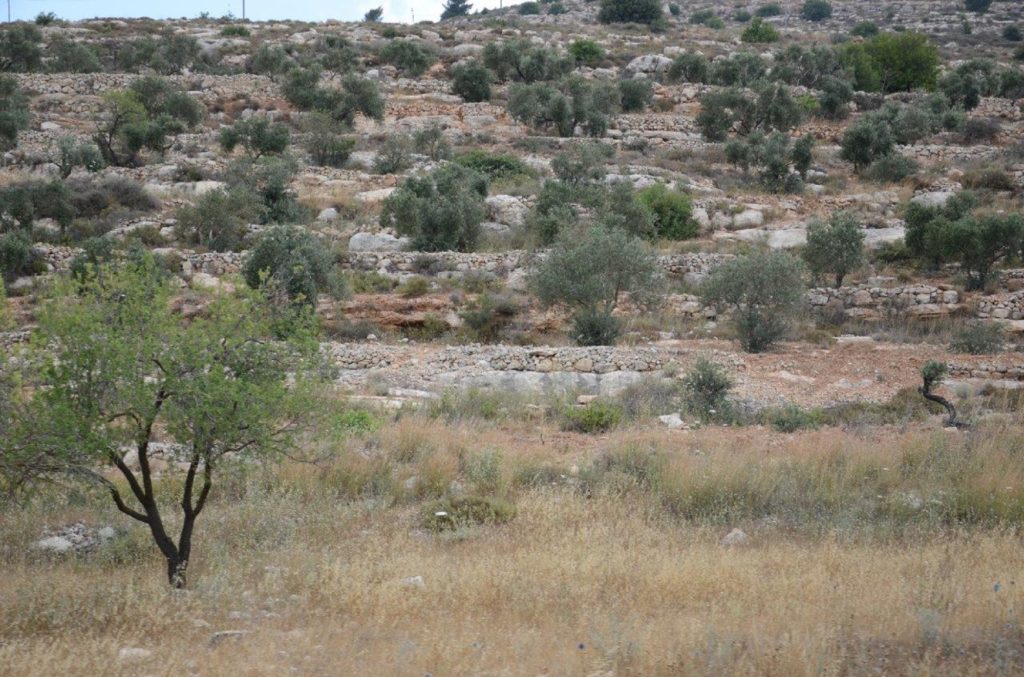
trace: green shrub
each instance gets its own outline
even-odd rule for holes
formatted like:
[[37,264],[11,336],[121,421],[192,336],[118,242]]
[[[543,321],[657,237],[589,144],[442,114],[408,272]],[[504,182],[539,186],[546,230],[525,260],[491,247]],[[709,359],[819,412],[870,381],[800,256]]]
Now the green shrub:
[[564,137],[572,137],[577,127],[582,128],[583,132],[592,137],[604,136],[609,124],[609,116],[619,109],[619,90],[609,83],[588,81],[578,76],[572,76],[560,82],[557,87],[547,83],[513,84],[508,91],[508,111],[513,118],[538,130],[551,130]]
[[972,322],[966,327],[957,332],[950,342],[949,351],[956,353],[977,355],[998,353],[1004,350],[1005,332],[999,324],[991,323]]
[[32,250],[32,241],[24,232],[11,232],[0,235],[0,281],[10,283],[18,277],[34,272],[35,255]]
[[878,26],[872,21],[859,21],[850,31],[850,35],[866,38],[871,38],[880,33]]
[[726,262],[712,271],[701,290],[702,299],[707,304],[732,311],[732,320],[742,347],[746,352],[762,352],[787,334],[790,321],[802,300],[804,290],[799,262],[785,252],[776,251],[768,253],[758,252]]
[[604,50],[598,43],[591,39],[578,39],[569,44],[568,51],[577,64],[582,64],[590,66],[596,66],[604,56]]
[[700,226],[692,217],[693,209],[692,202],[688,195],[675,191],[670,191],[662,184],[656,184],[638,192],[638,200],[653,212],[656,237],[674,240],[680,240],[692,238],[699,234]]
[[468,62],[456,65],[451,69],[452,87],[453,92],[468,102],[480,102],[490,100],[492,75],[489,69],[480,61],[473,59]]
[[244,26],[238,25],[229,25],[221,29],[221,35],[225,37],[250,37],[250,30]]
[[724,141],[731,129],[736,128],[739,134],[744,136],[753,132],[786,131],[797,126],[804,116],[799,104],[790,94],[788,88],[780,84],[769,84],[760,87],[751,95],[738,89],[727,89],[707,93],[700,100],[701,108],[696,120],[697,126],[708,141]]
[[393,227],[401,234],[410,236],[416,249],[422,251],[471,251],[479,236],[479,227],[486,214],[484,199],[487,194],[487,180],[485,176],[457,163],[447,163],[426,176],[409,178],[385,200],[380,218],[381,227]]
[[1003,168],[991,166],[987,166],[974,170],[967,170],[961,180],[965,188],[977,190],[1002,191],[1012,191],[1015,187],[1015,182],[1012,176]]
[[648,80],[642,79],[627,79],[619,81],[618,85],[620,96],[622,112],[632,113],[641,112],[650,106],[653,99],[653,86]]
[[412,144],[416,152],[428,156],[432,162],[449,159],[451,154],[451,146],[442,129],[437,124],[417,131],[412,136]]
[[261,234],[249,254],[242,268],[242,274],[248,286],[254,289],[267,288],[272,294],[283,293],[292,304],[315,307],[319,294],[326,293],[338,296],[342,291],[339,279],[333,272],[332,261],[327,249],[321,241],[306,230],[293,226],[287,225],[273,227]]
[[760,417],[778,431],[785,433],[792,433],[804,429],[814,429],[822,425],[822,418],[820,410],[806,410],[794,404],[789,404],[782,407],[769,409],[762,412]]
[[310,210],[298,204],[296,192],[290,186],[297,169],[295,161],[286,156],[263,157],[254,160],[244,156],[232,162],[225,174],[230,191],[249,193],[258,222],[262,224],[281,223],[301,223],[311,218]]
[[832,17],[832,5],[826,0],[806,0],[802,6],[800,12],[802,18],[809,21],[820,21]]
[[918,163],[913,159],[897,153],[893,153],[881,157],[873,161],[860,175],[867,180],[879,183],[897,183],[916,174],[919,169]]
[[48,26],[57,23],[59,20],[57,16],[54,12],[39,12],[34,19],[34,23],[38,26]]
[[[0,332],[4,332],[12,330],[15,326],[15,320],[13,314],[9,305],[3,276],[0,272]],[[2,408],[6,394],[0,395],[0,410]],[[2,236],[0,236],[0,251],[2,251]]]
[[608,313],[598,310],[584,308],[576,310],[571,317],[571,325],[568,337],[579,346],[600,346],[615,345],[622,332],[622,323],[618,318]]
[[251,195],[245,191],[217,189],[202,194],[194,204],[180,207],[176,215],[178,237],[190,244],[207,248],[214,251],[236,251],[240,249],[250,221],[256,218],[256,211]]
[[530,286],[544,306],[562,304],[571,308],[581,325],[573,328],[575,336],[590,343],[599,338],[605,341],[614,322],[612,315],[622,294],[629,293],[631,302],[640,307],[649,306],[658,302],[661,279],[656,260],[647,245],[622,229],[594,226],[580,232],[563,232],[552,249],[530,275]]
[[625,23],[656,24],[663,20],[661,4],[658,0],[601,0],[600,8],[597,19],[602,23]]
[[463,321],[473,340],[483,343],[491,343],[497,341],[506,327],[512,322],[520,310],[518,306],[511,298],[486,294],[474,303],[470,304],[468,308],[460,312],[460,317]]
[[776,3],[768,3],[757,8],[755,12],[756,16],[765,18],[779,16],[783,14],[783,11],[780,5]]
[[387,43],[379,52],[379,56],[382,61],[393,65],[398,69],[400,74],[412,77],[420,77],[436,61],[436,57],[431,50],[414,42],[403,40],[394,40]]
[[701,53],[683,53],[675,58],[669,68],[667,74],[670,81],[678,82],[703,83],[708,82],[709,66],[707,59]]
[[503,499],[487,496],[467,496],[446,497],[427,506],[423,514],[422,523],[424,528],[434,532],[450,531],[478,526],[503,524],[512,520],[516,515],[515,506]]
[[51,42],[48,49],[53,58],[49,61],[49,69],[53,72],[84,73],[91,73],[103,71],[103,67],[96,49],[90,45],[83,43],[61,38]]
[[302,128],[305,135],[304,147],[311,157],[312,163],[318,166],[325,166],[339,168],[345,165],[355,146],[355,140],[342,136],[343,126],[331,118],[328,114],[321,112],[312,112],[303,117]]
[[478,149],[476,149],[455,157],[454,162],[482,174],[491,182],[521,177],[530,177],[534,175],[534,171],[519,158],[511,154],[493,153]]
[[894,148],[895,141],[890,127],[883,122],[874,118],[865,117],[858,120],[847,128],[844,133],[841,142],[840,157],[852,163],[857,171],[862,170],[875,161],[892,153]]
[[104,167],[103,157],[98,148],[92,141],[79,140],[72,136],[65,136],[58,139],[56,155],[50,160],[57,165],[60,177],[65,180],[76,168],[81,167],[91,172],[96,172]]
[[864,261],[864,234],[853,214],[846,212],[838,212],[831,215],[827,221],[813,220],[808,227],[806,244],[801,252],[803,260],[814,275],[833,274],[836,288],[840,288],[846,275],[860,267]]
[[417,298],[425,295],[429,293],[431,289],[431,285],[428,279],[421,276],[413,276],[400,284],[396,289],[396,293],[404,298]]
[[0,76],[0,151],[6,151],[16,147],[18,133],[28,127],[30,120],[30,114],[28,100],[13,77],[5,76]]
[[767,137],[763,133],[758,132],[750,135],[746,141],[735,139],[730,141],[725,148],[726,160],[746,171],[751,167],[757,168],[761,184],[770,192],[800,192],[803,187],[803,181],[813,159],[814,138],[808,134],[791,144],[789,137],[778,132]]
[[729,403],[727,398],[734,385],[725,368],[701,356],[682,380],[686,395],[687,409],[704,420],[727,420]]
[[586,405],[577,407],[571,406],[566,408],[563,412],[561,428],[566,431],[577,432],[589,434],[605,432],[619,425],[623,418],[623,409],[617,404],[601,400],[595,400]]
[[527,2],[520,3],[518,6],[518,14],[523,16],[532,15],[540,15],[540,4],[532,0],[528,0]]
[[0,31],[0,72],[13,73],[22,73],[38,71],[42,63],[43,50],[41,44],[43,37],[39,29],[30,24],[15,23],[5,25]]
[[571,71],[574,64],[572,59],[567,56],[560,55],[545,47],[533,44],[527,40],[520,39],[501,43],[491,42],[485,46],[482,57],[484,65],[494,73],[496,79],[501,82],[510,81],[532,83],[557,79]]
[[1002,37],[1009,42],[1021,42],[1024,37],[1020,28],[1016,26],[1006,26],[1002,32]]
[[849,82],[844,79],[833,77],[828,77],[821,84],[822,93],[818,100],[820,115],[826,118],[836,120],[845,118],[849,113],[849,104],[853,98],[853,89]]
[[746,27],[741,36],[742,41],[748,43],[770,43],[777,42],[780,38],[779,32],[770,23],[764,22],[760,17],[756,18]]
[[288,71],[291,59],[283,47],[279,45],[271,45],[263,44],[252,55],[248,61],[247,67],[249,72],[266,75],[273,78]]
[[870,67],[876,72],[880,90],[884,92],[908,91],[921,88],[928,89],[935,87],[939,62],[938,50],[924,34],[912,32],[883,33],[876,36],[865,45],[870,61]]
[[267,116],[258,115],[236,121],[233,125],[221,128],[219,136],[219,142],[224,152],[231,153],[239,144],[250,157],[257,158],[269,154],[280,154],[286,150],[290,142],[290,132],[288,126],[282,123],[274,123]]
[[289,102],[300,110],[313,110],[327,113],[338,123],[348,128],[352,127],[357,113],[375,120],[383,119],[385,104],[378,87],[374,81],[351,74],[343,77],[341,89],[326,88],[320,85],[320,71],[315,68],[294,68],[289,73],[282,87],[282,93]]
[[754,16],[748,11],[744,9],[741,9],[734,12],[731,18],[738,23],[746,23],[750,21]]
[[60,227],[62,236],[78,213],[72,200],[72,195],[66,184],[58,179],[50,181],[30,181],[11,184],[0,189],[0,231],[21,229],[27,232],[31,229],[36,219],[50,218],[56,221]]
[[964,8],[968,11],[980,14],[986,13],[994,0],[964,0]]
[[169,148],[167,137],[192,129],[202,120],[205,110],[196,100],[166,79],[154,77],[145,77],[133,82],[127,90],[114,90],[106,92],[103,96],[104,115],[97,119],[97,132],[94,137],[106,163],[115,166],[136,165],[142,162],[138,154],[143,150],[150,150],[161,154]]
[[409,169],[413,164],[411,155],[412,147],[412,141],[406,134],[390,134],[378,150],[374,160],[374,171],[379,174],[395,174]]

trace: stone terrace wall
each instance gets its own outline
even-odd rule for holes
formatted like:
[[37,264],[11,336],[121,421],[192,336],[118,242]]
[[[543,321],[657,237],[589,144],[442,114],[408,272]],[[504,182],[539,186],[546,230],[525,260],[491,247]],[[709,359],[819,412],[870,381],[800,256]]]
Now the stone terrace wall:
[[819,288],[810,290],[807,295],[810,305],[816,309],[823,309],[827,306],[841,305],[848,316],[869,319],[876,318],[888,312],[892,312],[920,317],[944,315],[954,312],[962,308],[959,292],[952,289],[926,285],[917,285],[888,288],[862,285],[836,288]]

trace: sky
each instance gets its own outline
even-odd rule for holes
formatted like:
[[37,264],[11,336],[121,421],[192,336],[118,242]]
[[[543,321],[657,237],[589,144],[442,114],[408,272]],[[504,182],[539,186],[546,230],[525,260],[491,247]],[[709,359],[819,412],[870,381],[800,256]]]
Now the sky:
[[[230,13],[240,17],[242,13],[242,0],[150,0],[146,3],[135,0],[0,0],[0,14],[4,14],[8,8],[3,4],[9,1],[12,20],[30,20],[42,12],[54,12],[59,18],[73,20],[97,17],[107,17],[194,18],[204,11],[217,18]],[[380,6],[384,9],[384,22],[410,23],[414,16],[416,21],[438,20],[444,0],[337,0],[330,2],[319,0],[246,0],[246,18],[259,21],[287,19],[317,21],[330,19],[345,20],[360,20],[367,10]],[[473,0],[473,11],[486,7],[495,9],[502,0]],[[506,4],[516,3],[522,0],[507,0]]]

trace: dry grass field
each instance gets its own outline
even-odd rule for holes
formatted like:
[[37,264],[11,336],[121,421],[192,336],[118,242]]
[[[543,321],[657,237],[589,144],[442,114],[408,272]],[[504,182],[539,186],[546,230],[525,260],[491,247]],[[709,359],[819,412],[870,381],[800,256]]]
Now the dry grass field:
[[[685,433],[631,427],[599,436],[564,433],[547,424],[469,420],[447,424],[412,414],[375,432],[350,436],[323,464],[289,463],[225,476],[200,524],[189,591],[170,592],[149,535],[117,515],[104,496],[44,492],[23,508],[0,516],[4,576],[0,577],[0,661],[4,674],[401,675],[1020,674],[1024,667],[1021,523],[1024,519],[1024,438],[1017,419],[963,433],[918,426],[847,433],[834,428],[783,435],[765,429],[708,427]],[[438,531],[423,527],[432,501],[454,482],[466,493],[508,499],[516,513],[509,521]],[[43,557],[29,548],[41,525],[76,521],[124,528],[113,547],[63,560]],[[736,526],[749,534],[745,545],[723,546],[719,539]]]

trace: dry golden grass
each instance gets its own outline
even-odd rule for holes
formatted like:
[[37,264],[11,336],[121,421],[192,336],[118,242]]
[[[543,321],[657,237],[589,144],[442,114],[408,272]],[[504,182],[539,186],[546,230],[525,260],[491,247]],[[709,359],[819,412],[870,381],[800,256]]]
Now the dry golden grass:
[[[133,527],[111,552],[61,560],[42,557],[26,548],[42,527],[77,520],[125,525],[101,496],[46,497],[0,516],[4,576],[0,578],[0,665],[4,674],[198,674],[435,675],[1018,674],[1024,667],[1024,639],[1017,616],[1024,600],[1018,516],[953,521],[932,513],[870,513],[844,504],[867,501],[867,492],[918,493],[926,500],[955,492],[968,497],[1001,494],[1007,505],[1020,505],[1024,482],[1020,427],[991,428],[965,437],[925,429],[848,434],[832,429],[786,436],[759,429],[708,429],[686,434],[636,428],[593,437],[559,432],[543,424],[433,423],[417,415],[345,443],[336,460],[321,467],[291,464],[225,480],[200,522],[189,592],[170,593],[148,535]],[[508,496],[519,513],[509,524],[435,534],[420,528],[426,498],[448,491],[453,479],[469,489]],[[698,487],[747,496],[760,486],[775,518],[678,512],[677,493],[699,493]],[[718,540],[734,525],[752,537],[745,547],[724,548]],[[524,469],[550,465],[552,482],[525,482]],[[637,452],[665,463],[640,467],[617,461]],[[120,648],[147,648],[149,659],[118,660]],[[210,645],[218,630],[246,630],[248,635]],[[817,516],[807,509],[812,499],[831,504]],[[422,587],[403,582],[422,575]]]

